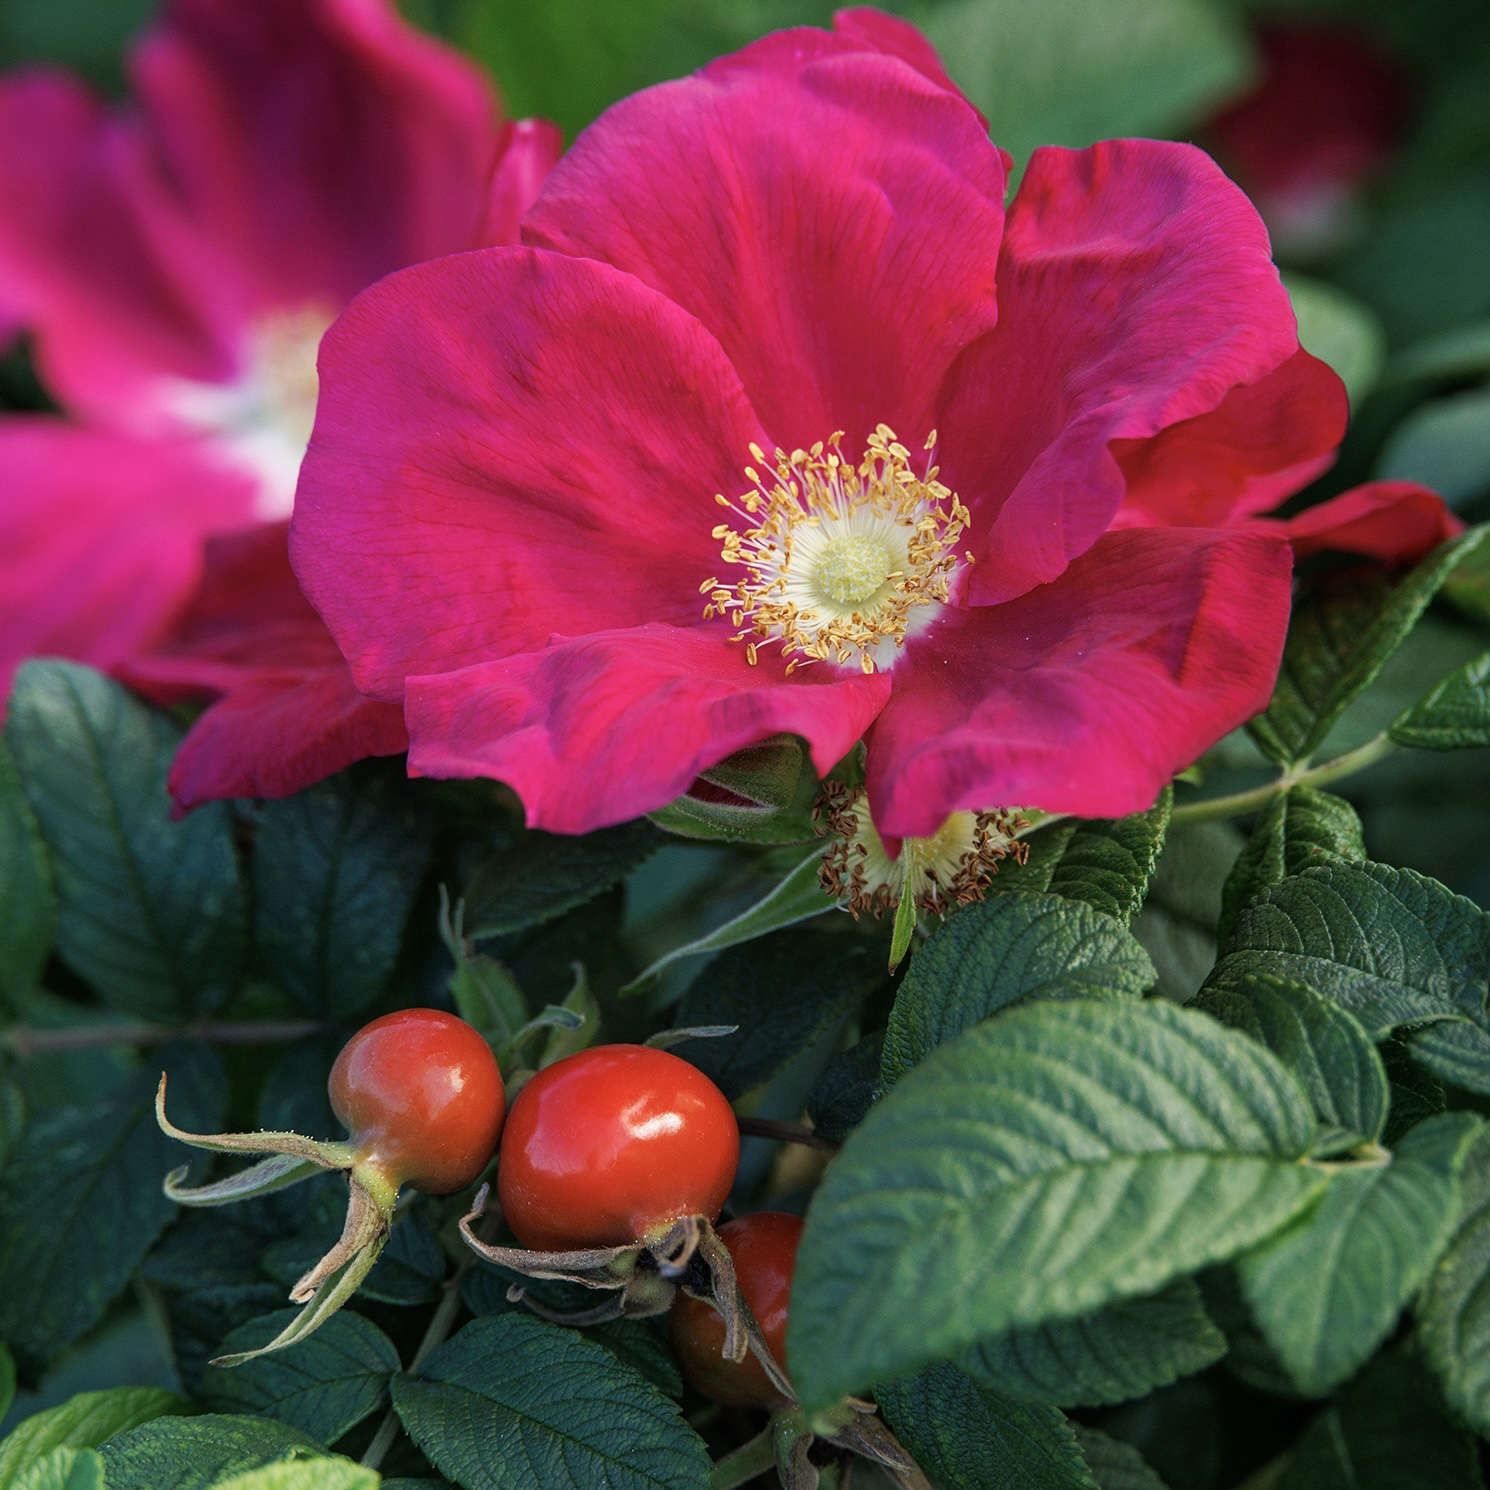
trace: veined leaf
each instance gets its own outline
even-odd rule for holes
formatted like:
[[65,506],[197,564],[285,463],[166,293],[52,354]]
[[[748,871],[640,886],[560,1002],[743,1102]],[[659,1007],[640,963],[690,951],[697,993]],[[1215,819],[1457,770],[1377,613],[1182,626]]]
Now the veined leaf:
[[[320,1443],[331,1444],[386,1402],[389,1378],[401,1368],[397,1350],[385,1334],[367,1318],[344,1309],[327,1320],[312,1336],[283,1351],[250,1360],[235,1368],[208,1368],[201,1393],[209,1405],[222,1412],[258,1413],[295,1427]],[[287,1308],[252,1321],[222,1339],[218,1353],[226,1355],[260,1348],[278,1335],[299,1313]]]
[[1296,603],[1276,690],[1266,712],[1247,727],[1265,756],[1281,765],[1308,758],[1322,744],[1346,707],[1373,682],[1453,569],[1477,548],[1487,529],[1481,525],[1440,546],[1391,589],[1375,570],[1324,571],[1309,581]]
[[981,1490],[992,1485],[1014,1490],[1097,1490],[1073,1432],[1062,1413],[1052,1408],[1003,1397],[949,1365],[940,1364],[875,1391],[881,1409],[899,1439],[942,1490]]
[[1490,1145],[1490,1128],[1482,1128],[1471,1143],[1461,1175],[1462,1209],[1454,1235],[1431,1276],[1417,1307],[1420,1338],[1450,1403],[1481,1436],[1490,1435]]
[[884,1032],[876,1032],[866,1036],[833,1058],[824,1069],[808,1094],[807,1109],[817,1133],[830,1140],[841,1140],[861,1121],[880,1093],[879,1078]]
[[34,813],[26,799],[19,776],[4,738],[0,735],[0,995],[9,998],[32,991],[51,948],[58,918],[51,871]]
[[1389,734],[1397,743],[1416,748],[1440,750],[1467,748],[1490,744],[1490,651],[1465,664],[1442,681],[1421,700],[1396,718],[1389,727]]
[[342,1459],[319,1459],[310,1461],[280,1463],[245,1472],[217,1482],[213,1490],[376,1490],[393,1482],[383,1481],[375,1471]]
[[1403,1307],[1422,1284],[1448,1240],[1457,1215],[1460,1194],[1455,1175],[1481,1120],[1470,1113],[1448,1113],[1427,1120],[1404,1138],[1388,1164],[1350,1166],[1335,1173],[1319,1207],[1240,1259],[1242,1286],[1260,1329],[1304,1394],[1319,1396],[1353,1375],[1391,1332]]
[[116,1435],[162,1416],[194,1412],[193,1406],[175,1394],[152,1386],[79,1393],[60,1405],[28,1416],[0,1443],[0,1490],[13,1490],[20,1475],[58,1447],[96,1448]]
[[524,1314],[510,1313],[477,1318],[429,1356],[418,1373],[394,1377],[393,1401],[409,1434],[442,1472],[468,1490],[506,1490],[517,1484],[541,1485],[546,1490],[589,1490],[597,1484],[612,1490],[699,1490],[711,1468],[702,1442],[683,1420],[678,1405],[597,1342]]
[[1274,799],[1260,818],[1225,883],[1218,939],[1225,944],[1242,909],[1264,890],[1332,858],[1358,863],[1367,859],[1362,826],[1354,808],[1340,797],[1300,786]]
[[1375,1359],[1309,1427],[1275,1484],[1276,1490],[1481,1490],[1477,1445],[1446,1408],[1434,1382],[1409,1350],[1399,1347]]
[[787,735],[738,752],[702,774],[692,790],[648,817],[663,830],[687,838],[765,845],[812,842],[818,835],[811,811],[821,787],[798,739]]
[[244,956],[246,923],[244,899],[226,806],[211,803],[174,822],[164,781],[181,736],[174,726],[110,680],[84,666],[56,661],[32,661],[18,674],[6,731],[22,782],[51,853],[59,902],[58,951],[109,1005],[144,1018],[170,1020],[210,1012],[237,986]]
[[21,1474],[15,1483],[15,1490],[104,1490],[104,1462],[94,1450],[58,1447]]
[[1073,1423],[1072,1427],[1081,1450],[1099,1490],[1168,1490],[1160,1479],[1133,1446],[1078,1423]]
[[1207,990],[1196,1006],[1267,1045],[1293,1073],[1310,1097],[1322,1131],[1315,1145],[1316,1156],[1382,1138],[1390,1106],[1390,1088],[1383,1060],[1365,1029],[1348,1011],[1302,984],[1256,971],[1238,978],[1232,988]]
[[429,853],[429,823],[419,795],[407,784],[366,768],[339,774],[293,796],[266,804],[254,851],[256,941],[279,981],[309,1014],[342,1020],[356,1015],[376,998],[391,971]]
[[1352,1012],[1376,1039],[1401,1024],[1483,1014],[1490,977],[1490,922],[1477,906],[1416,872],[1367,862],[1360,865],[1336,864],[1309,870],[1269,890],[1239,916],[1229,947],[1207,982],[1208,987],[1228,989],[1258,972],[1304,983]]
[[810,1411],[873,1382],[896,1378],[1014,1327],[1079,1317],[1117,1299],[1153,1293],[1174,1278],[1243,1250],[1284,1224],[1317,1194],[1325,1178],[1298,1165],[1313,1135],[1314,1121],[1302,1089],[1269,1052],[1204,1015],[1158,1002],[1073,1000],[1027,1004],[981,1023],[907,1073],[850,1137],[812,1202],[796,1266],[788,1349],[795,1382]]
[[1195,1283],[1179,1278],[1155,1295],[1117,1302],[1081,1318],[1016,1329],[983,1342],[959,1359],[960,1367],[977,1382],[1005,1395],[1061,1407],[1110,1405],[1140,1397],[1161,1386],[1206,1368],[1226,1354],[1226,1338],[1207,1316]]
[[887,1087],[932,1051],[986,1017],[1019,1000],[1111,995],[1136,997],[1152,984],[1155,974],[1147,954],[1117,920],[1087,906],[1052,895],[1005,894],[992,897],[950,915],[914,957],[891,1012],[881,1063],[882,1080]]
[[287,1425],[264,1418],[210,1414],[197,1417],[160,1418],[112,1438],[102,1447],[108,1490],[205,1490],[234,1475],[280,1461],[321,1457],[323,1451],[311,1439]]

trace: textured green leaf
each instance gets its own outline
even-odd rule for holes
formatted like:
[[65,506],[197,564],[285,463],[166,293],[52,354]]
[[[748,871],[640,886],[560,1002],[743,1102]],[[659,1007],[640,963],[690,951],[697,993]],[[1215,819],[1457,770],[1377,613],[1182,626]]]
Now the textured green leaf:
[[419,792],[376,766],[339,774],[293,796],[265,804],[254,852],[255,926],[257,943],[278,980],[309,1014],[342,1020],[357,1014],[376,998],[391,971],[429,854],[429,823]]
[[762,845],[808,843],[818,836],[811,809],[821,789],[815,773],[807,763],[801,743],[793,736],[784,736],[740,751],[701,775],[689,792],[648,817],[666,831],[687,838]]
[[1405,1136],[1389,1164],[1350,1166],[1335,1173],[1319,1207],[1239,1260],[1239,1275],[1256,1323],[1302,1392],[1320,1396],[1352,1375],[1392,1331],[1405,1304],[1420,1287],[1450,1237],[1460,1201],[1456,1173],[1480,1119],[1468,1113],[1448,1113],[1430,1119]]
[[756,903],[704,936],[670,951],[653,963],[621,990],[623,994],[638,992],[647,986],[665,969],[681,959],[724,950],[759,938],[832,910],[836,903],[823,892],[819,879],[822,860],[821,850],[815,849]]
[[1217,928],[1221,918],[1224,885],[1246,841],[1230,821],[1185,823],[1171,829],[1146,903],[1132,924],[1132,933],[1153,959],[1157,975],[1156,994],[1181,1004],[1192,1000],[1217,960]]
[[50,867],[35,816],[22,790],[21,781],[4,738],[0,736],[0,996],[10,998],[30,992],[36,984],[51,947],[56,928],[57,908]]
[[1265,1044],[1289,1068],[1308,1094],[1322,1128],[1313,1150],[1320,1155],[1382,1138],[1390,1106],[1390,1087],[1382,1058],[1362,1025],[1349,1012],[1300,983],[1259,972],[1240,976],[1231,988],[1207,990],[1196,1003],[1198,1007]]
[[1173,788],[1167,785],[1151,810],[1115,820],[1079,821],[1053,868],[1048,886],[1050,893],[1083,902],[1127,925],[1143,905],[1163,851],[1173,802]]
[[1467,748],[1490,744],[1490,651],[1467,663],[1443,680],[1420,701],[1395,719],[1389,728],[1391,738],[1401,744],[1416,748],[1440,750]]
[[[397,1350],[385,1334],[368,1319],[344,1309],[327,1320],[311,1337],[288,1349],[229,1368],[208,1368],[201,1395],[210,1407],[226,1413],[261,1414],[292,1425],[322,1444],[331,1444],[386,1402],[389,1377],[401,1368]],[[294,1319],[299,1310],[285,1309],[252,1321],[229,1334],[220,1344],[221,1354],[257,1349],[271,1341]]]
[[1341,797],[1301,786],[1274,799],[1261,816],[1226,881],[1218,937],[1223,944],[1230,936],[1240,911],[1262,891],[1331,858],[1360,863],[1367,858],[1363,830],[1355,809]]
[[15,1490],[104,1490],[104,1461],[94,1450],[62,1447],[53,1450],[21,1474],[15,1482]]
[[1455,1233],[1433,1272],[1416,1308],[1420,1338],[1450,1403],[1481,1436],[1490,1436],[1490,1128],[1482,1128],[1471,1143],[1461,1174],[1462,1206]]
[[1226,1354],[1226,1339],[1207,1315],[1194,1282],[1179,1278],[1154,1296],[1118,1301],[1084,1317],[1016,1329],[983,1342],[959,1359],[959,1365],[977,1382],[1003,1394],[1060,1407],[1111,1405],[1145,1395],[1158,1387],[1206,1368]]
[[159,1418],[114,1437],[102,1446],[108,1490],[205,1490],[234,1475],[280,1461],[318,1458],[323,1453],[311,1439],[287,1425],[269,1419],[231,1415],[212,1414],[195,1417]]
[[1482,1490],[1476,1443],[1447,1410],[1433,1380],[1409,1350],[1399,1347],[1374,1360],[1309,1427],[1274,1486],[1274,1490]]
[[[159,1065],[141,1071],[105,1101],[86,1108],[63,1108],[38,1119],[27,1128],[0,1179],[0,1333],[19,1354],[45,1362],[93,1326],[128,1280],[177,1209],[160,1191],[163,1176],[190,1155],[158,1130],[153,1105]],[[208,1047],[178,1047],[168,1053],[172,1115],[186,1127],[209,1132],[217,1129],[224,1080],[219,1062]]]
[[1027,853],[1023,864],[1011,858],[1000,862],[990,884],[990,891],[1001,893],[1011,891],[1039,894],[1049,892],[1051,880],[1081,820],[1063,818],[1038,827],[1023,840]]
[[816,1080],[807,1097],[807,1110],[816,1130],[821,1136],[835,1141],[844,1138],[859,1123],[880,1094],[879,1077],[884,1035],[876,1032],[863,1038],[831,1060]]
[[728,950],[710,963],[687,993],[675,1021],[679,1027],[739,1026],[734,1034],[682,1041],[672,1049],[707,1074],[732,1100],[773,1076],[886,980],[882,948],[859,939],[808,928],[787,930],[753,944]]
[[1306,984],[1348,1009],[1377,1039],[1399,1024],[1483,1014],[1490,975],[1490,922],[1475,904],[1416,872],[1368,862],[1360,865],[1337,864],[1311,869],[1267,891],[1239,917],[1227,951],[1208,980],[1208,987],[1231,988],[1259,971]]
[[662,841],[656,828],[642,819],[582,836],[557,835],[535,830],[525,831],[476,869],[465,891],[465,935],[474,940],[520,930],[552,919],[594,898],[643,862]]
[[95,1448],[119,1434],[162,1416],[193,1412],[191,1405],[175,1394],[155,1387],[134,1387],[79,1393],[60,1405],[37,1413],[21,1421],[0,1444],[0,1490],[13,1490],[20,1474],[58,1447]]
[[1379,320],[1366,306],[1331,283],[1287,272],[1283,277],[1297,318],[1300,343],[1308,352],[1329,364],[1345,384],[1352,406],[1358,406],[1380,376],[1385,356],[1385,336]]
[[1467,1090],[1490,1095],[1490,1034],[1482,1025],[1461,1020],[1432,1025],[1415,1033],[1408,1045],[1414,1058],[1443,1080]]
[[276,1464],[245,1472],[217,1482],[213,1490],[374,1490],[394,1482],[383,1481],[375,1471],[341,1459],[318,1459],[307,1462],[293,1462]]
[[1238,32],[1216,11],[1190,0],[1003,0],[950,0],[942,4],[913,6],[909,14],[925,28],[961,86],[988,117],[993,138],[1022,162],[1036,146],[1051,143],[1077,147],[1115,136],[1163,134],[1202,114],[1246,79],[1247,55]]
[[1154,980],[1153,967],[1146,953],[1118,921],[1085,905],[1050,895],[1007,894],[989,897],[948,917],[916,954],[892,1008],[881,1061],[882,1081],[889,1086],[938,1047],[1015,1001],[1100,995],[1139,996]]
[[1099,1490],[1166,1490],[1165,1486],[1136,1449],[1099,1431],[1077,1423],[1072,1425],[1079,1446]]
[[1373,682],[1453,569],[1477,547],[1486,529],[1478,526],[1439,547],[1391,588],[1376,568],[1361,566],[1345,570],[1325,570],[1307,580],[1295,605],[1277,685],[1267,711],[1247,727],[1261,750],[1272,760],[1281,764],[1306,759],[1322,744],[1346,707]]
[[244,957],[246,912],[227,808],[211,803],[174,822],[164,781],[181,736],[174,726],[97,672],[68,662],[32,661],[17,676],[7,727],[11,749],[52,858],[59,900],[58,951],[110,1006],[147,1018],[168,1020],[210,1012],[236,987]]
[[539,1484],[546,1490],[587,1490],[596,1485],[618,1490],[699,1490],[711,1468],[702,1442],[683,1419],[677,1405],[597,1342],[526,1315],[511,1313],[476,1319],[428,1357],[417,1374],[394,1377],[393,1401],[410,1436],[441,1471],[468,1490],[506,1490],[515,1485]]
[[899,1439],[941,1490],[1095,1490],[1095,1485],[1070,1426],[1056,1409],[1003,1397],[949,1365],[940,1364],[875,1391],[882,1412]]
[[1018,1006],[978,1025],[910,1071],[851,1135],[813,1199],[796,1267],[788,1350],[803,1403],[815,1410],[871,1381],[892,1379],[1013,1327],[1080,1317],[1113,1300],[1153,1293],[1174,1278],[1249,1247],[1291,1218],[1324,1186],[1323,1176],[1299,1166],[1315,1128],[1306,1098],[1292,1077],[1266,1050],[1201,1014],[1156,1001],[1076,1000]]

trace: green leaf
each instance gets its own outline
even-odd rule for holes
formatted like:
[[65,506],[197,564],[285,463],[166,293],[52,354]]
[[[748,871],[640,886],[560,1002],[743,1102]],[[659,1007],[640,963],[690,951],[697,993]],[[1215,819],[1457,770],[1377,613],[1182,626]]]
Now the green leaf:
[[786,931],[747,947],[731,949],[715,959],[686,995],[675,1021],[678,1026],[738,1025],[735,1034],[683,1041],[671,1048],[707,1074],[733,1100],[777,1073],[886,979],[881,949],[851,937],[805,928]]
[[1145,902],[1164,848],[1173,802],[1173,787],[1166,786],[1152,809],[1120,819],[1079,821],[1053,868],[1048,887],[1051,893],[1086,903],[1128,925]]
[[392,780],[380,768],[344,772],[293,796],[265,804],[254,851],[255,927],[257,943],[278,980],[308,1014],[336,1019],[355,1017],[377,997],[393,966],[429,854],[430,826],[421,797],[409,783]]
[[246,913],[227,807],[211,803],[174,822],[164,780],[181,736],[172,724],[95,671],[63,661],[32,661],[18,673],[6,731],[22,780],[51,854],[60,905],[57,946],[64,959],[112,1006],[144,1018],[170,1020],[214,1010],[237,985],[244,954]]
[[871,1381],[893,1378],[1014,1327],[1079,1317],[1119,1298],[1139,1296],[1262,1239],[1297,1213],[1324,1185],[1324,1177],[1299,1166],[1315,1127],[1302,1089],[1268,1051],[1203,1015],[1156,1001],[1076,1000],[1019,1006],[975,1027],[907,1073],[850,1137],[813,1199],[796,1265],[788,1351],[803,1404],[813,1411]]
[[822,860],[822,850],[816,848],[759,901],[711,932],[685,945],[675,948],[654,962],[620,991],[623,995],[638,993],[676,961],[737,946],[834,909],[835,904],[822,890],[819,877]]
[[383,1481],[375,1470],[364,1468],[349,1461],[337,1459],[319,1459],[309,1462],[280,1463],[242,1473],[217,1482],[213,1490],[374,1490],[397,1482]]
[[1452,1407],[1482,1436],[1490,1436],[1490,1159],[1490,1128],[1482,1128],[1471,1143],[1461,1174],[1462,1206],[1455,1233],[1430,1278],[1417,1307],[1419,1337]]
[[951,1365],[940,1364],[875,1391],[889,1426],[941,1490],[1097,1490],[1071,1428],[1058,1410],[1004,1397],[976,1382]]
[[821,788],[814,771],[804,768],[806,754],[796,737],[784,736],[744,749],[702,774],[699,783],[667,806],[647,816],[665,831],[688,838],[762,845],[808,843],[818,836],[811,809]]
[[1045,893],[1049,891],[1052,877],[1081,821],[1062,817],[1054,822],[1038,825],[1023,841],[1028,853],[1023,863],[1011,858],[999,862],[989,887],[990,892],[1018,891],[1028,893]]
[[[0,1179],[0,1333],[19,1354],[45,1362],[92,1327],[128,1281],[177,1209],[160,1191],[165,1174],[189,1157],[182,1147],[161,1133],[154,1118],[154,1095],[160,1072],[156,1066],[144,1069],[105,1101],[86,1108],[64,1108],[35,1120],[24,1133]],[[176,1047],[168,1056],[172,1114],[190,1129],[216,1130],[224,1080],[219,1062],[208,1047]]]
[[1422,379],[1456,380],[1490,373],[1490,319],[1459,327],[1416,343],[1393,356],[1386,369],[1384,381],[1391,385]]
[[881,1031],[862,1038],[830,1061],[814,1083],[807,1097],[807,1111],[819,1135],[830,1140],[841,1140],[859,1123],[880,1094],[879,1077],[884,1037]]
[[1461,507],[1490,487],[1490,388],[1478,388],[1430,400],[1420,405],[1396,426],[1381,453],[1374,475],[1379,479],[1408,480],[1432,487],[1452,506]]
[[14,1359],[9,1348],[0,1341],[0,1421],[8,1415],[14,1400],[16,1388],[16,1369]]
[[1232,988],[1208,990],[1196,1003],[1199,1008],[1266,1045],[1289,1068],[1308,1094],[1322,1129],[1313,1151],[1318,1155],[1381,1139],[1390,1107],[1390,1089],[1383,1061],[1366,1030],[1349,1012],[1300,983],[1258,972],[1239,978]]
[[93,1449],[55,1448],[19,1476],[15,1483],[15,1490],[104,1490],[104,1461]]
[[[386,1402],[389,1377],[401,1367],[396,1347],[374,1323],[358,1314],[344,1309],[330,1318],[309,1338],[275,1355],[256,1358],[234,1368],[209,1368],[205,1375],[201,1394],[210,1407],[227,1413],[260,1414],[294,1426],[321,1444],[331,1444]],[[298,1311],[285,1308],[233,1330],[220,1344],[220,1354],[255,1350],[271,1341],[294,1319]]]
[[59,1405],[23,1419],[0,1444],[0,1490],[13,1490],[18,1476],[58,1447],[94,1448],[115,1436],[164,1415],[193,1412],[193,1406],[175,1394],[155,1387],[130,1387],[80,1393]]
[[1166,1490],[1164,1483],[1133,1446],[1078,1423],[1072,1425],[1079,1447],[1099,1490]]
[[1358,863],[1367,859],[1363,829],[1355,809],[1342,798],[1307,787],[1298,787],[1275,798],[1262,814],[1225,883],[1218,939],[1224,943],[1229,938],[1239,914],[1261,891],[1326,860],[1336,858]]
[[1420,701],[1395,719],[1389,727],[1390,737],[1400,744],[1416,748],[1440,750],[1468,748],[1490,744],[1490,651],[1467,663],[1443,680]]
[[1020,1000],[1112,995],[1136,997],[1152,984],[1155,972],[1146,953],[1118,921],[1085,905],[1050,895],[997,895],[952,914],[916,954],[892,1008],[882,1056],[881,1078],[888,1087],[936,1048],[997,1011]]
[[1206,986],[1228,989],[1259,972],[1306,984],[1350,1011],[1376,1039],[1400,1024],[1483,1014],[1490,977],[1490,922],[1476,905],[1415,871],[1368,863],[1358,865],[1335,864],[1311,869],[1269,890],[1239,916],[1228,948]]
[[1480,1120],[1470,1113],[1448,1113],[1428,1120],[1406,1136],[1388,1164],[1351,1166],[1335,1172],[1319,1207],[1239,1260],[1239,1275],[1256,1323],[1302,1392],[1319,1396],[1350,1377],[1391,1333],[1405,1304],[1418,1290],[1447,1242],[1457,1215],[1459,1196],[1456,1173]]
[[103,1447],[108,1490],[207,1490],[230,1476],[284,1460],[318,1459],[322,1452],[310,1438],[286,1425],[266,1418],[211,1414],[187,1418],[159,1418],[110,1439]]
[[1170,133],[1246,82],[1248,55],[1238,30],[1217,11],[1191,0],[1016,0],[949,0],[943,4],[913,6],[908,14],[927,31],[958,83],[989,119],[992,138],[1022,163],[1037,145],[1052,144],[1080,147],[1108,137]]
[[1154,1296],[1119,1301],[1081,1318],[1016,1329],[981,1343],[958,1360],[960,1367],[976,1381],[990,1389],[1028,1401],[1063,1407],[1111,1405],[1145,1395],[1154,1389],[1206,1368],[1226,1354],[1226,1339],[1207,1316],[1197,1287],[1190,1279],[1177,1279]]
[[695,1490],[706,1482],[710,1464],[702,1442],[684,1421],[676,1404],[594,1340],[525,1315],[510,1313],[476,1319],[428,1357],[417,1374],[394,1377],[393,1400],[408,1434],[443,1473],[469,1490],[505,1490],[517,1484],[541,1485],[546,1490],[587,1490],[602,1484],[609,1490]]
[[1399,1347],[1374,1360],[1309,1427],[1274,1486],[1274,1490],[1482,1490],[1476,1443],[1447,1410],[1433,1381],[1409,1350]]
[[1417,1032],[1412,1038],[1409,1047],[1415,1059],[1444,1081],[1479,1094],[1490,1094],[1490,1034],[1480,1025],[1457,1020],[1430,1026]]
[[1282,276],[1297,318],[1299,340],[1305,350],[1329,364],[1345,384],[1352,407],[1357,407],[1375,384],[1382,371],[1386,347],[1384,331],[1377,317],[1361,302],[1327,282],[1287,272]]
[[0,996],[10,1000],[35,988],[51,947],[56,928],[57,908],[51,871],[34,813],[27,801],[10,750],[0,736]]
[[661,842],[657,829],[643,819],[578,837],[526,830],[476,869],[465,891],[464,935],[474,940],[501,935],[546,922],[594,898],[643,862]]
[[1321,571],[1305,583],[1296,601],[1278,681],[1267,712],[1247,726],[1253,738],[1269,760],[1282,764],[1305,760],[1323,743],[1345,708],[1373,682],[1453,569],[1477,548],[1487,529],[1481,525],[1442,545],[1390,589],[1377,568],[1366,566]]

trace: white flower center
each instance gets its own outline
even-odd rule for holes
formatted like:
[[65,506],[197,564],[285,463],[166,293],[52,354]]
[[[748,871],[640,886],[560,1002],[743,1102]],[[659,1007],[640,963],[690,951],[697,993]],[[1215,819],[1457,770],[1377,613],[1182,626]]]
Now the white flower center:
[[229,464],[252,475],[259,483],[258,516],[265,520],[286,517],[292,509],[298,473],[312,430],[318,393],[317,356],[320,341],[334,315],[323,307],[312,306],[266,315],[254,325],[246,338],[239,377],[224,384],[175,379],[163,392],[167,412],[209,438]]
[[[867,452],[857,468],[846,461],[839,448],[841,433],[807,451],[776,451],[770,476],[745,468],[754,489],[733,500],[720,496],[717,501],[747,521],[743,533],[725,524],[714,529],[725,563],[744,567],[745,577],[731,585],[712,578],[699,587],[708,597],[704,617],[728,615],[753,665],[759,646],[776,641],[790,660],[788,674],[801,663],[826,659],[842,666],[856,662],[865,673],[892,666],[908,632],[948,601],[950,576],[961,561],[953,547],[970,520],[966,507],[938,479],[935,465],[918,477],[908,452],[882,424],[867,442]],[[752,445],[751,456],[764,464],[764,452]]]

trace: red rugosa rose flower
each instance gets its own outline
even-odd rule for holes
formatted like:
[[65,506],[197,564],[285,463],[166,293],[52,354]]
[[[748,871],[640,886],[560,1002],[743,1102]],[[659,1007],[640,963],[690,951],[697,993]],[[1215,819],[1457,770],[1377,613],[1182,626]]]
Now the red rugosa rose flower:
[[892,837],[932,835],[951,811],[1018,804],[1099,816],[1145,808],[1170,775],[1267,702],[1287,622],[1292,558],[1285,531],[1253,520],[1328,464],[1346,417],[1337,377],[1303,350],[1256,211],[1200,150],[1142,140],[1037,152],[1006,215],[1006,161],[917,32],[887,17],[850,11],[834,32],[786,31],[613,107],[559,164],[523,225],[524,247],[461,255],[394,275],[356,300],[325,341],[320,406],[291,530],[294,566],[368,694],[405,705],[415,772],[510,782],[536,826],[579,833],[661,806],[724,755],[783,730],[803,736],[824,770],[867,731],[874,821]]
[[[203,571],[203,539],[261,520],[280,522],[271,539],[286,579],[283,530],[317,398],[316,349],[323,330],[352,295],[387,272],[423,258],[484,244],[516,242],[517,224],[559,150],[557,130],[541,121],[503,124],[491,86],[475,65],[404,24],[386,0],[172,0],[131,56],[134,102],[112,109],[64,73],[27,69],[0,82],[0,317],[30,329],[38,367],[51,393],[86,426],[50,419],[0,422],[0,690],[23,657],[49,651],[121,671],[142,685],[166,666],[148,663],[150,649],[164,642],[176,696],[234,693],[232,735],[243,772],[224,758],[182,776],[219,792],[291,791],[368,752],[403,748],[385,705],[379,730],[347,732],[344,714],[358,697],[328,634],[301,599],[298,616],[321,683],[287,702],[282,639],[272,607],[263,611],[262,666],[278,680],[270,696],[257,684],[243,692],[257,649],[252,608],[239,616],[236,672],[210,665],[182,640],[219,601],[221,555]],[[342,745],[307,751],[309,737]],[[323,670],[342,668],[334,688]]]

